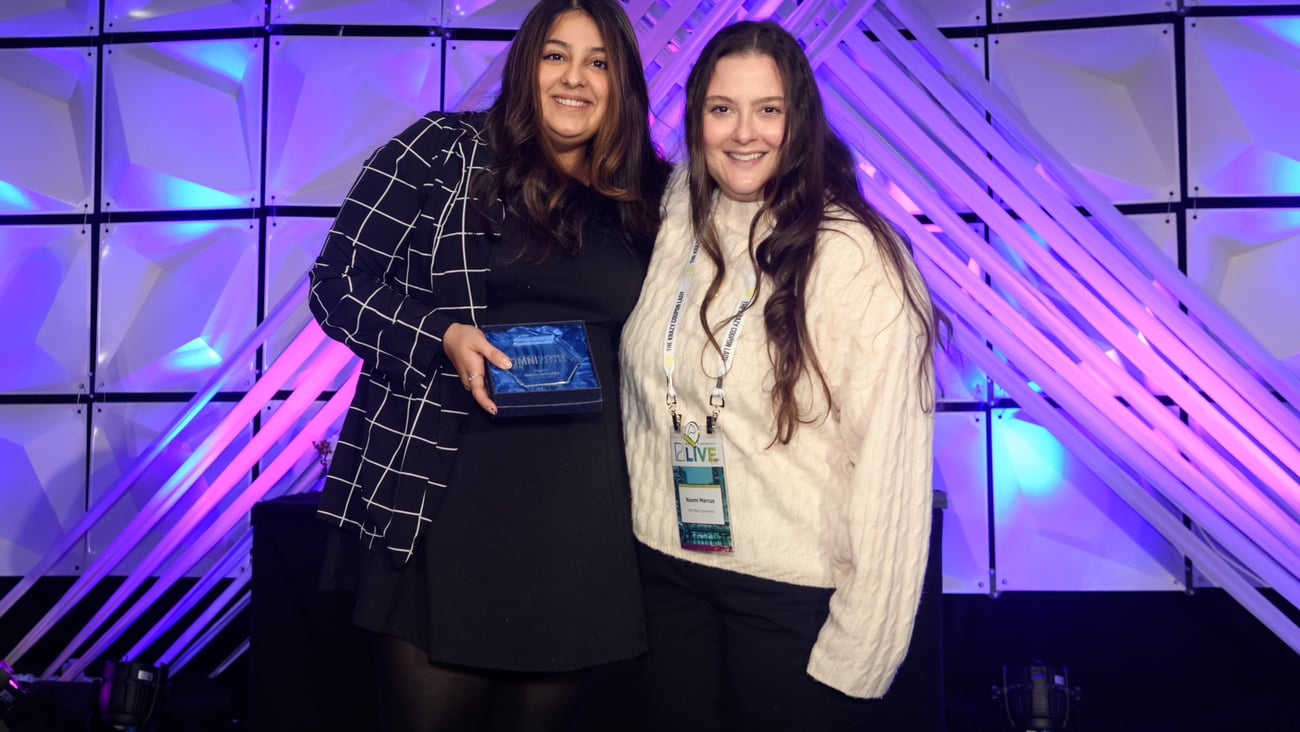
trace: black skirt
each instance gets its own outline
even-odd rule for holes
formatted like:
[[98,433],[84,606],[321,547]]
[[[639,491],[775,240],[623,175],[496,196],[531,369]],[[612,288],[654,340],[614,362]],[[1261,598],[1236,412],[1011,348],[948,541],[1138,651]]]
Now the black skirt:
[[[354,621],[363,628],[401,638],[425,649],[433,662],[507,671],[567,671],[629,658],[645,650],[645,631],[630,514],[630,499],[619,408],[617,349],[622,325],[637,300],[647,257],[632,255],[617,234],[615,209],[611,203],[590,193],[592,214],[584,228],[584,247],[580,255],[557,254],[540,264],[514,257],[514,249],[503,243],[488,281],[488,324],[581,320],[586,323],[594,364],[602,386],[603,411],[597,414],[495,419],[476,409],[465,421],[447,496],[430,526],[424,529],[416,555],[400,570],[381,552],[361,552],[356,580],[357,602]],[[337,558],[328,560],[327,572],[347,572]]]

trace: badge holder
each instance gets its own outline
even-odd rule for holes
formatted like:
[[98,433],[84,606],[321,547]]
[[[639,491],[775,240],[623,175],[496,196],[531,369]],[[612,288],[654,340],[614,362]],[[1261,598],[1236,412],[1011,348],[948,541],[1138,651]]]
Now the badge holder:
[[690,420],[681,431],[674,430],[670,437],[674,489],[676,498],[679,533],[682,548],[696,551],[719,552],[733,552],[732,535],[726,489],[722,438],[717,432],[702,432],[696,422]]

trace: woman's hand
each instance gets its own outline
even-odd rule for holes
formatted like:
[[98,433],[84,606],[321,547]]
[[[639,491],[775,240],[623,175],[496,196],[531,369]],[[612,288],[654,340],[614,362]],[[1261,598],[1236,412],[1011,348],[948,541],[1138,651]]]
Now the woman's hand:
[[488,362],[502,369],[512,368],[511,360],[501,351],[489,343],[481,330],[473,326],[458,323],[450,326],[443,335],[443,348],[459,376],[463,387],[470,391],[476,402],[486,411],[493,415],[497,415],[497,407],[489,397],[485,381]]

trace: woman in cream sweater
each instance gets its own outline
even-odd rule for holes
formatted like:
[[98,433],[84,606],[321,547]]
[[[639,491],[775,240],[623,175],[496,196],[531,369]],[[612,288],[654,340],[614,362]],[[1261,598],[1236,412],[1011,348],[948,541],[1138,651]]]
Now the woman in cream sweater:
[[883,696],[907,651],[927,557],[930,517],[934,388],[931,361],[937,316],[905,242],[861,196],[850,152],[829,127],[811,69],[797,41],[773,22],[741,22],[721,30],[707,45],[687,80],[686,131],[689,160],[669,184],[663,221],[642,294],[624,329],[621,360],[625,432],[650,644],[644,665],[651,729],[862,730],[871,699]]

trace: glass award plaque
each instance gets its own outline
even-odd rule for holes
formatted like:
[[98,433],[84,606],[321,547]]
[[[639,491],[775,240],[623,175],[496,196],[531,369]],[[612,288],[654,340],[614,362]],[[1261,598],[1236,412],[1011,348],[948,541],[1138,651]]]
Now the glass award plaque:
[[510,357],[513,365],[508,371],[489,365],[489,386],[498,408],[498,416],[516,416],[600,411],[601,405],[600,388],[592,362],[585,327],[581,321],[494,326],[483,328],[487,340]]

